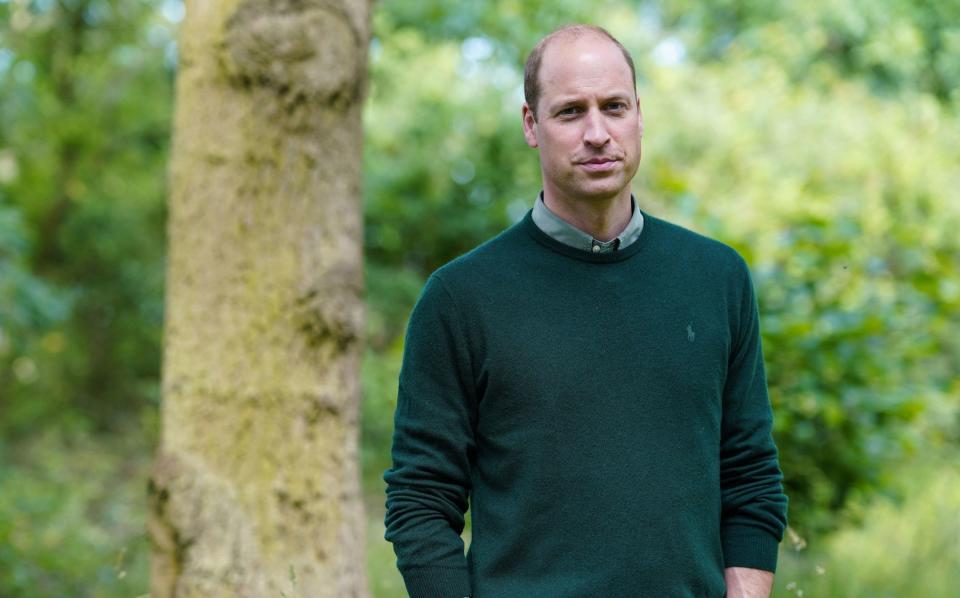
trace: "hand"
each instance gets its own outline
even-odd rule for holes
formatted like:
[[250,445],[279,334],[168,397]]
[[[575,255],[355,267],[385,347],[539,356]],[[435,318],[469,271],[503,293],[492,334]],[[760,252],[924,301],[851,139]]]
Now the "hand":
[[756,569],[741,567],[731,567],[725,569],[725,579],[728,598],[769,598],[772,588],[774,576],[772,572]]

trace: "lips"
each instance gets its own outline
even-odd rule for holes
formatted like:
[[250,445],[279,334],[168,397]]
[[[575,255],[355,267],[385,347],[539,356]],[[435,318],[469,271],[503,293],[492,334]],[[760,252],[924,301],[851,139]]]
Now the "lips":
[[620,160],[618,158],[606,157],[596,157],[584,161],[578,162],[578,165],[590,172],[603,172],[613,170],[617,165]]

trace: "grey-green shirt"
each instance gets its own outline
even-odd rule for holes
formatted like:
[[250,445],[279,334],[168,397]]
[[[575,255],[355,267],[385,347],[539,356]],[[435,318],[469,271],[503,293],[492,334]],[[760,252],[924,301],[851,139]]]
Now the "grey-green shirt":
[[642,213],[637,207],[635,197],[631,194],[631,218],[624,230],[616,237],[606,242],[595,239],[589,234],[568,223],[552,212],[545,204],[542,191],[536,201],[532,211],[532,220],[540,230],[557,240],[567,245],[596,253],[606,253],[627,247],[638,239],[642,231],[644,223]]

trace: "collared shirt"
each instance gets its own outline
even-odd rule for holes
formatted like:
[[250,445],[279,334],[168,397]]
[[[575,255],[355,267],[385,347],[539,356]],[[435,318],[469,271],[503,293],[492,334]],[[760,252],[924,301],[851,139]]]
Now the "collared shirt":
[[637,207],[635,198],[631,193],[631,218],[626,226],[617,237],[606,242],[598,240],[557,216],[546,206],[543,200],[543,194],[541,191],[532,210],[532,219],[538,228],[548,235],[565,244],[576,248],[597,253],[602,253],[614,251],[627,247],[638,239],[642,231],[644,223],[642,213]]

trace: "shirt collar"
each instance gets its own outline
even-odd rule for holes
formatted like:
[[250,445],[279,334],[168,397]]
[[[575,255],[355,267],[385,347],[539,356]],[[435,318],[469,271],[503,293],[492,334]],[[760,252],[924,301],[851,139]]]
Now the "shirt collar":
[[532,220],[542,231],[556,240],[576,248],[596,253],[604,253],[625,248],[637,240],[642,232],[644,222],[642,213],[637,207],[635,198],[631,193],[631,219],[621,233],[615,238],[605,242],[596,239],[562,219],[551,211],[545,204],[543,200],[543,194],[541,191],[532,210]]

